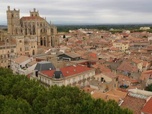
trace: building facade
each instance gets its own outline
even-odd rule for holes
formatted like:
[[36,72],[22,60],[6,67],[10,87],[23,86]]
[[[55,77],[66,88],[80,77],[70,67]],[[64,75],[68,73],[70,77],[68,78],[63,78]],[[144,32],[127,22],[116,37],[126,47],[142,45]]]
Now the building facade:
[[32,56],[33,55],[37,54],[39,45],[41,48],[46,47],[54,47],[58,45],[57,31],[57,27],[53,25],[48,23],[45,18],[42,18],[39,14],[39,12],[35,9],[32,11],[30,11],[30,15],[29,16],[25,16],[20,18],[20,10],[13,9],[12,11],[10,8],[10,6],[8,6],[8,8],[6,12],[7,14],[7,31],[3,30],[0,30],[0,67],[9,67],[11,63],[10,63],[12,58],[13,59],[22,55]]
[[15,10],[17,9],[11,10],[9,6],[8,7],[7,14],[8,32],[10,35],[19,36],[30,37],[28,38],[35,37],[37,40],[37,45],[40,46],[45,46],[47,47],[54,46],[56,45],[58,41],[55,37],[57,33],[57,29],[56,26],[49,24],[44,18],[40,17],[39,13],[34,7],[34,10],[32,11],[30,11],[30,16],[25,16],[20,18],[20,10]]
[[38,80],[42,83],[48,86],[56,85],[61,86],[63,85],[68,86],[66,85],[74,86],[78,86],[80,87],[88,85],[90,80],[94,79],[95,73],[95,69],[87,67],[88,66],[80,65],[71,65],[73,66],[69,66],[58,69],[57,67],[54,71],[54,69],[44,70],[39,72],[35,71],[37,72],[30,78],[33,78]]

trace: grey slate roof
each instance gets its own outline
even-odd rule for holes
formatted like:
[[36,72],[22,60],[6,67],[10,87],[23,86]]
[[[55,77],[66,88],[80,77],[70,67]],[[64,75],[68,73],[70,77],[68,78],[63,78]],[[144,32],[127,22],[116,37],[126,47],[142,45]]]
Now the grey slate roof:
[[42,62],[38,62],[34,70],[40,71],[49,70],[51,69],[52,70],[56,69],[55,68],[55,67],[51,62],[45,61],[40,61]]

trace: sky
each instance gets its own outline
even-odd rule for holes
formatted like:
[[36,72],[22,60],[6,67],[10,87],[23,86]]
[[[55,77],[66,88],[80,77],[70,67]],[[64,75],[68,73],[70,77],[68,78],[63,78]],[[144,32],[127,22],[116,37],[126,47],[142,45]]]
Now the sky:
[[38,10],[41,17],[46,17],[46,20],[56,25],[59,24],[111,24],[152,24],[152,0],[0,0],[0,25],[6,25],[7,23],[7,19],[6,14],[7,6],[10,6],[11,9],[20,9],[20,17],[27,16],[29,16],[29,11],[32,11],[35,7],[37,11]]

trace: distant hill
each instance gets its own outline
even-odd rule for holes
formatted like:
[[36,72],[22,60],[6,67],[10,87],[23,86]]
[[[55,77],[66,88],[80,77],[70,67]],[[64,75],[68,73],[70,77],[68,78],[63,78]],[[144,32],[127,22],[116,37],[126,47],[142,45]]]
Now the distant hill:
[[148,27],[152,27],[152,24],[103,24],[101,25],[56,25],[58,29],[58,32],[68,32],[69,30],[73,30],[81,28],[83,29],[87,28],[88,29],[92,29],[105,30],[109,30],[110,28],[117,29],[121,29],[130,30],[139,29],[141,27],[146,27],[144,26]]

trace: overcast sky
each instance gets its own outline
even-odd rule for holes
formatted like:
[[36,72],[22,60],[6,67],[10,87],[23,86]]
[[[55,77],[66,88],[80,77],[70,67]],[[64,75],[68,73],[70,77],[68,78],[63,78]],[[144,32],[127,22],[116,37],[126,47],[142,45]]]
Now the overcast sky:
[[29,16],[29,11],[34,9],[35,7],[39,12],[40,16],[45,17],[49,23],[50,21],[55,24],[123,24],[144,23],[152,23],[152,0],[0,0],[0,24],[7,24],[6,15],[7,6],[11,6],[11,9],[17,8],[15,9],[20,9],[20,17],[25,16]]

